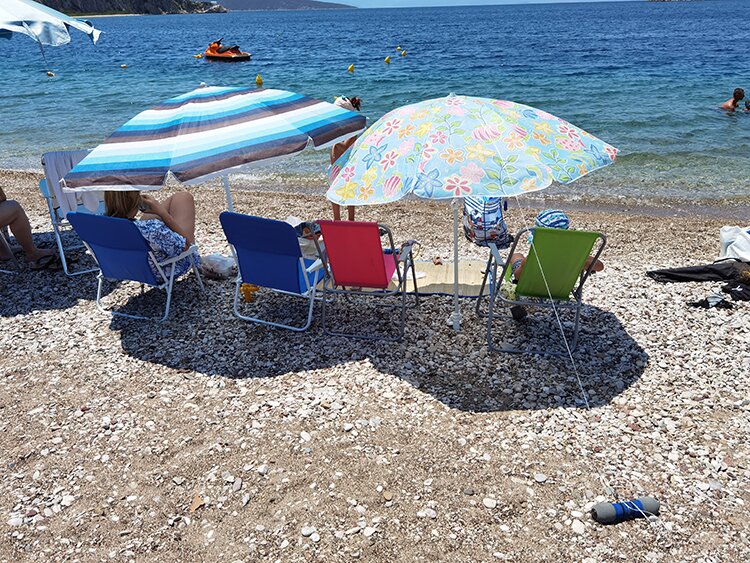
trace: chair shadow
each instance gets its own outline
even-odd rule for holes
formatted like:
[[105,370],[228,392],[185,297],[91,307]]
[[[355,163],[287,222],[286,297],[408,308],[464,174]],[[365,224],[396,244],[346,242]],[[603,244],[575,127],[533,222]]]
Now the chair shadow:
[[[15,273],[0,273],[0,317],[10,317],[27,314],[35,311],[62,310],[74,307],[81,299],[94,301],[96,297],[97,283],[97,273],[91,272],[74,276],[67,276],[62,269],[58,270],[45,269],[32,270],[23,257],[21,253],[17,257],[22,268],[18,270],[12,265],[2,267]],[[95,263],[82,248],[69,253],[75,261],[69,264],[73,271],[95,267]],[[38,247],[57,249],[53,232],[34,233],[34,240]],[[116,288],[114,283],[104,290],[105,295]],[[76,236],[65,232],[63,237],[67,243],[69,237]]]
[[[472,300],[463,300],[464,328],[457,334],[445,323],[453,305],[446,297],[423,298],[421,307],[409,313],[404,341],[396,343],[325,336],[319,326],[320,305],[316,303],[315,320],[308,332],[298,333],[236,320],[231,309],[231,282],[206,280],[206,290],[201,293],[190,275],[176,283],[170,319],[161,324],[114,317],[110,327],[120,333],[123,352],[133,357],[179,370],[229,378],[262,378],[336,367],[336,376],[351,373],[352,377],[369,369],[399,377],[453,409],[476,412],[583,406],[583,399],[569,358],[489,353],[485,339],[485,321],[474,316]],[[577,371],[592,407],[607,404],[640,377],[648,362],[648,355],[631,337],[613,313],[591,306],[584,306],[579,347],[574,354]],[[261,292],[250,307],[253,314],[276,316],[275,320],[304,320],[307,302],[291,297]],[[338,319],[366,332],[372,325],[372,317],[391,314],[381,307],[345,307]],[[140,308],[156,305],[154,292],[131,296],[129,306]],[[499,331],[517,331],[511,319]]]

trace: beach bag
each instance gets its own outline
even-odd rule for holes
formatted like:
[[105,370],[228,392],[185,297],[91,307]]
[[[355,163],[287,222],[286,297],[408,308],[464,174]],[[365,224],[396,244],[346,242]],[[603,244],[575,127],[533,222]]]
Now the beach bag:
[[506,248],[510,246],[512,239],[507,230],[503,215],[503,209],[507,208],[503,198],[497,197],[484,198],[480,197],[464,197],[463,225],[464,233],[468,240],[480,246],[486,246],[491,243],[500,248]]
[[733,258],[745,262],[750,262],[750,227],[729,226],[725,226],[720,229],[721,252],[719,259]]

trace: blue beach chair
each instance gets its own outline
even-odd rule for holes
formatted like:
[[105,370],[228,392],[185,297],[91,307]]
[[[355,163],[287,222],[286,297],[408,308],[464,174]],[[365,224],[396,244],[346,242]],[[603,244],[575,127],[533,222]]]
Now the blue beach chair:
[[[162,262],[157,261],[148,243],[134,223],[126,219],[79,213],[68,213],[67,219],[83,242],[93,255],[99,267],[97,295],[96,300],[97,307],[102,311],[129,318],[164,321],[169,315],[176,263],[185,258],[189,258],[199,286],[203,290],[203,285],[197,265],[196,258],[198,254],[197,247],[193,245],[178,256]],[[139,282],[166,291],[166,303],[164,313],[161,318],[133,315],[107,309],[100,303],[104,279]],[[159,275],[154,275],[149,263],[154,265]]]
[[[228,242],[231,246],[238,268],[233,305],[234,314],[240,319],[295,331],[304,331],[311,325],[317,284],[323,279],[323,263],[319,260],[307,259],[302,254],[296,231],[292,226],[284,222],[230,212],[223,212],[220,216],[220,221]],[[301,326],[288,325],[242,314],[239,309],[240,288],[243,283],[251,284],[270,289],[276,292],[307,299],[309,303],[306,322]]]

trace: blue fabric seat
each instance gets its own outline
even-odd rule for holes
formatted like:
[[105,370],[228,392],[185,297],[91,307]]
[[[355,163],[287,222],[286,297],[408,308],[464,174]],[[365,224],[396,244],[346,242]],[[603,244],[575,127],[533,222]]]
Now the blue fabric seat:
[[[317,284],[323,279],[322,262],[303,257],[296,231],[292,226],[285,222],[231,212],[223,212],[220,216],[220,221],[228,242],[231,246],[238,266],[233,309],[236,316],[241,319],[262,324],[298,331],[306,330],[311,324]],[[309,299],[308,314],[305,323],[300,326],[284,324],[242,314],[239,309],[239,300],[240,290],[243,283],[256,285],[278,292]]]
[[[160,320],[165,320],[168,316],[174,279],[174,267],[168,268],[170,274],[166,274],[164,268],[173,264],[186,257],[191,257],[193,268],[199,284],[203,288],[196,261],[197,249],[194,245],[178,256],[162,262],[157,261],[150,247],[138,228],[133,222],[128,220],[85,213],[69,213],[66,217],[78,235],[94,256],[99,267],[97,298],[97,306],[103,311],[107,311],[101,303],[102,286],[105,279],[129,281],[133,281],[166,290],[167,296],[165,310]],[[133,318],[146,319],[151,317],[127,314],[111,310],[113,314]],[[159,276],[155,275],[149,264],[154,264]]]

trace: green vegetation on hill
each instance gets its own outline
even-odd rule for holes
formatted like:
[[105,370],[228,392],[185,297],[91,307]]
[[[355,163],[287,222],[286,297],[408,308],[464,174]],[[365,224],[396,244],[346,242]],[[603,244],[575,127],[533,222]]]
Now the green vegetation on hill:
[[208,1],[184,0],[38,0],[43,4],[70,15],[81,14],[119,14],[123,13],[144,14],[190,13],[222,12],[226,10],[221,6]]

